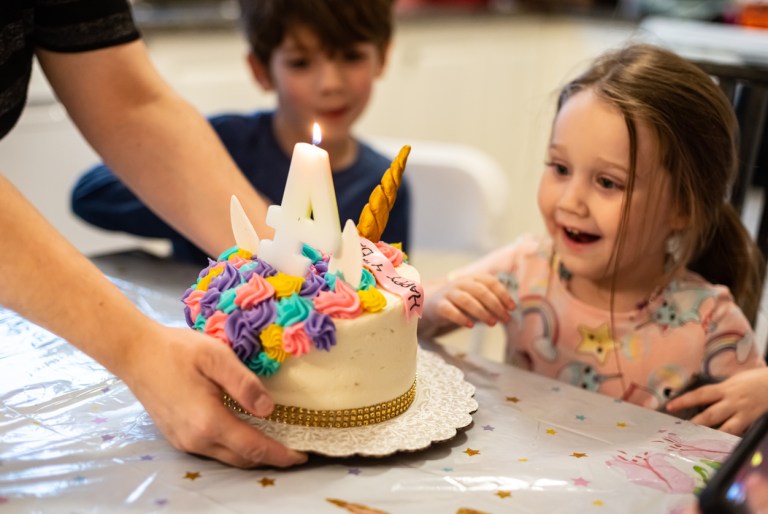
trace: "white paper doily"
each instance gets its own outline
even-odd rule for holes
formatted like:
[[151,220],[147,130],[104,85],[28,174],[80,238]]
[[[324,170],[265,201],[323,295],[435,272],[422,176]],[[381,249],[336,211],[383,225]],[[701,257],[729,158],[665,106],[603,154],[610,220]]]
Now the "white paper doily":
[[324,428],[297,426],[249,417],[248,420],[266,434],[292,449],[334,457],[368,456],[383,457],[401,451],[415,451],[427,448],[434,442],[445,441],[454,437],[458,429],[466,427],[472,422],[471,414],[479,407],[474,397],[475,387],[464,380],[463,373],[457,368],[444,362],[438,355],[419,348],[417,355],[417,392],[413,403],[409,409],[398,417],[378,424],[351,428]]

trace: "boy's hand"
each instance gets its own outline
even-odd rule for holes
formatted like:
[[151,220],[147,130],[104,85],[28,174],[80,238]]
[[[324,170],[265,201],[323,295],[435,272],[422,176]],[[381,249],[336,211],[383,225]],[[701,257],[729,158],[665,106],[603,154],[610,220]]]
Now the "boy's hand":
[[768,410],[768,396],[765,392],[768,388],[768,368],[760,368],[741,372],[728,378],[719,384],[706,385],[671,400],[666,407],[668,411],[672,412],[698,405],[709,405],[704,411],[693,417],[690,422],[712,427],[720,425],[719,430],[736,435],[742,435],[757,418]]
[[491,326],[500,321],[505,323],[511,320],[509,312],[515,305],[506,288],[495,276],[487,273],[479,273],[459,277],[450,281],[435,293],[431,299],[433,316],[439,320],[448,321],[458,326],[473,327],[476,320]]

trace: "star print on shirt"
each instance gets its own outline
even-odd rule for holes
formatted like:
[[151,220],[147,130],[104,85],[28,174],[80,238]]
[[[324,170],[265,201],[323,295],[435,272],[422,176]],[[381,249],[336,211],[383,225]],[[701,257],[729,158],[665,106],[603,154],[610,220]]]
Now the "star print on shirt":
[[578,330],[582,338],[576,350],[580,353],[594,356],[601,364],[605,363],[609,353],[615,349],[615,344],[611,336],[609,327],[607,323],[595,328],[591,328],[586,326],[580,325]]

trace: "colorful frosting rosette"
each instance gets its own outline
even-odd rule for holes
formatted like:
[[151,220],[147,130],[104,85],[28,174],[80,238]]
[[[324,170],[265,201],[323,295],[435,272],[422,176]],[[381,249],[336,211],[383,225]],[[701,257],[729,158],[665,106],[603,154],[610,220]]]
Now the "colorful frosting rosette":
[[[286,359],[297,358],[311,351],[330,351],[336,344],[336,328],[334,320],[353,319],[365,314],[381,311],[386,305],[386,299],[378,287],[373,274],[365,267],[359,287],[355,289],[343,280],[343,274],[328,272],[329,257],[305,244],[302,252],[312,263],[304,277],[291,276],[277,271],[270,264],[235,246],[221,254],[216,261],[209,259],[209,265],[201,271],[196,282],[187,289],[181,299],[184,304],[185,320],[190,327],[214,337],[227,344],[244,364],[259,376],[272,376]],[[376,247],[396,268],[407,258],[398,246],[379,242]]]

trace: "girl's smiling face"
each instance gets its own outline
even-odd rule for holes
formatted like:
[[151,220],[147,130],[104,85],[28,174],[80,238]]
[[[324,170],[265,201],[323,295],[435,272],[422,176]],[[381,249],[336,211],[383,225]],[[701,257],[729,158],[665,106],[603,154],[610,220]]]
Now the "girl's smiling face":
[[666,255],[666,241],[673,231],[685,225],[676,213],[675,204],[670,192],[668,172],[661,167],[654,135],[644,122],[637,120],[637,164],[628,220],[621,237],[619,229],[629,176],[629,134],[624,117],[618,109],[587,89],[576,93],[565,102],[555,118],[547,158],[547,167],[540,183],[538,198],[539,207],[562,263],[573,275],[570,284],[572,292],[584,301],[604,308],[610,296],[613,266],[612,259],[620,237],[624,240],[616,271],[616,308],[632,306],[662,284]]

